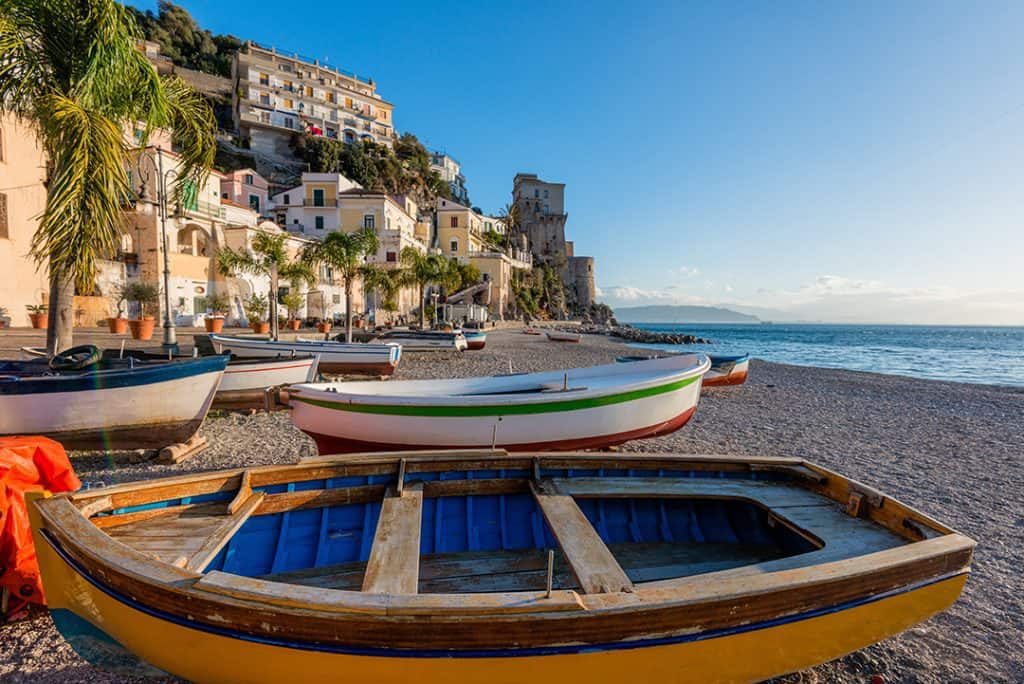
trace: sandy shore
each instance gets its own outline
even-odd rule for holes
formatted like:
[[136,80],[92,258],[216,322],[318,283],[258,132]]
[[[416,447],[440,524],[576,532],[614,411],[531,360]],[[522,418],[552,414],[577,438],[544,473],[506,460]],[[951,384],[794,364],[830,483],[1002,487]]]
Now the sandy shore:
[[[979,540],[973,574],[960,601],[948,612],[902,635],[820,667],[783,678],[784,682],[866,682],[876,674],[886,682],[1024,682],[1024,601],[1024,488],[1024,389],[937,382],[846,371],[799,367],[755,361],[746,386],[705,391],[694,420],[675,435],[628,444],[626,450],[802,456],[873,485]],[[271,414],[213,416],[201,428],[212,444],[207,452],[177,467],[127,463],[127,455],[79,454],[74,460],[81,479],[93,486],[206,469],[292,462],[313,444],[291,426],[286,412]],[[624,347],[604,337],[586,336],[580,345],[556,344],[512,331],[491,333],[485,350],[458,355],[408,354],[395,377],[400,378],[457,377],[515,371],[545,370],[610,362]],[[61,683],[133,681],[99,671],[78,658],[57,633],[48,616],[42,612],[31,619],[0,628],[0,680]]]

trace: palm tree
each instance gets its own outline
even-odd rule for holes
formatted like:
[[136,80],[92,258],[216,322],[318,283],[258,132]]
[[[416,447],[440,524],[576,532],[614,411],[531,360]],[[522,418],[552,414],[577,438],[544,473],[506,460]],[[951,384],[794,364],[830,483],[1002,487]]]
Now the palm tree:
[[182,158],[176,193],[187,183],[202,184],[215,155],[215,123],[208,103],[177,76],[161,78],[136,45],[142,36],[130,11],[115,0],[3,0],[0,4],[0,112],[17,115],[32,128],[45,153],[47,200],[30,252],[39,265],[48,264],[50,281],[47,349],[50,354],[72,346],[74,286],[86,292],[94,287],[97,259],[115,252],[123,228],[122,207],[131,190],[126,170],[131,154],[123,132],[134,128],[141,132],[135,144],[144,148],[153,129],[169,129]]
[[420,311],[420,328],[426,327],[426,289],[430,284],[438,282],[444,276],[447,266],[447,261],[443,256],[432,254],[426,254],[411,246],[407,246],[401,251],[400,261],[405,272],[407,283],[418,288]]
[[352,294],[355,282],[360,275],[366,256],[377,253],[379,245],[378,238],[373,229],[365,228],[359,231],[350,233],[331,232],[321,241],[308,245],[303,252],[302,258],[305,263],[311,265],[329,265],[341,274],[345,288],[346,308],[346,342],[352,342]]
[[276,340],[279,336],[279,323],[277,314],[279,282],[285,280],[295,286],[299,283],[304,282],[311,287],[317,282],[316,274],[309,264],[302,260],[289,258],[286,247],[287,234],[275,234],[260,231],[252,238],[250,250],[245,251],[222,248],[217,255],[218,268],[224,276],[233,276],[243,273],[267,277],[271,280],[269,293],[270,309],[271,337]]
[[362,270],[363,281],[369,291],[376,293],[380,296],[379,307],[390,314],[394,314],[398,309],[398,298],[403,288],[408,282],[407,274],[403,268],[391,269],[384,269],[368,263]]

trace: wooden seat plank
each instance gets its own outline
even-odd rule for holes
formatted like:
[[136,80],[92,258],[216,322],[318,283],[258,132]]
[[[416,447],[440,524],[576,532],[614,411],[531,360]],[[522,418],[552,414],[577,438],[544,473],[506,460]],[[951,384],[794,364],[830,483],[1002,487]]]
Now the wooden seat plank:
[[803,488],[786,483],[744,480],[726,480],[715,478],[620,477],[575,477],[571,478],[554,478],[549,481],[558,492],[572,497],[589,498],[681,498],[716,499],[738,498],[752,500],[770,508],[782,508],[792,506],[835,506],[834,501]]
[[190,555],[185,566],[186,569],[199,571],[211,562],[214,558],[259,506],[265,495],[262,491],[250,494],[246,500],[240,504],[235,512],[225,517],[213,533],[208,536],[197,551]]
[[632,590],[632,583],[615,558],[571,496],[559,493],[545,481],[530,484],[533,495],[581,587],[585,593],[606,593]]
[[423,483],[419,482],[404,487],[400,495],[395,488],[389,488],[384,498],[363,581],[362,592],[382,594],[416,594],[418,590],[420,540],[422,515]]

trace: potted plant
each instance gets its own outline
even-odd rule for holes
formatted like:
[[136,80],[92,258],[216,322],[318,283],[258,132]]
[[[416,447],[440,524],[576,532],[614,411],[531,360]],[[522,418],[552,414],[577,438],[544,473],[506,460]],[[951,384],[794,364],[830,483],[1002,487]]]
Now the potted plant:
[[8,324],[8,310],[4,307],[0,306],[0,329],[6,328]]
[[207,300],[207,304],[209,313],[204,320],[205,330],[210,333],[220,333],[223,328],[228,310],[230,306],[230,299],[225,293],[211,295]]
[[258,294],[254,294],[245,299],[244,308],[246,316],[254,333],[261,334],[269,334],[270,324],[265,318],[268,305],[268,299],[266,295]]
[[120,285],[114,289],[113,297],[116,305],[116,316],[107,318],[106,322],[109,332],[113,334],[126,334],[128,327],[128,320],[123,316],[124,304],[127,298],[125,285]]
[[155,304],[159,301],[159,289],[156,284],[142,281],[136,281],[127,285],[125,289],[125,297],[128,301],[137,303],[139,307],[139,318],[129,320],[128,325],[133,339],[142,340],[151,340],[155,325],[155,317],[147,313],[147,306]]
[[287,327],[293,331],[298,331],[301,325],[301,321],[299,313],[304,303],[304,297],[299,292],[290,292],[282,298],[282,303],[286,306],[289,316],[286,323]]
[[317,326],[318,333],[327,333],[331,331],[332,325],[329,320],[324,319],[319,322]]
[[26,305],[32,328],[37,329],[46,329],[48,322],[47,316],[48,306],[44,304],[33,304],[31,305]]

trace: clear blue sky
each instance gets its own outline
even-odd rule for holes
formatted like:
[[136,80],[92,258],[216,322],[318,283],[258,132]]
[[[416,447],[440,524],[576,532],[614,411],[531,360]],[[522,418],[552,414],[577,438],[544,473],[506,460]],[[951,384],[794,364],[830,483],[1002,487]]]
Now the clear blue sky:
[[384,97],[396,105],[395,126],[460,159],[474,204],[493,212],[510,200],[512,176],[519,170],[567,184],[568,233],[580,253],[597,257],[597,284],[610,304],[691,303],[772,308],[767,316],[839,321],[1024,324],[1024,2],[559,3],[420,3],[291,5],[261,0],[181,1],[204,27],[310,55],[375,78]]

